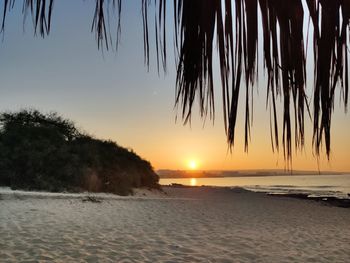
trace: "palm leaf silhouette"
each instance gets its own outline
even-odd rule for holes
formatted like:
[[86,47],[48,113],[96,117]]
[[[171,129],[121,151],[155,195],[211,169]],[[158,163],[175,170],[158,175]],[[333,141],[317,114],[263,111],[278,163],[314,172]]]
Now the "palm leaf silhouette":
[[[344,99],[344,105],[347,109],[349,84],[348,57],[350,10],[350,0],[291,0],[287,1],[275,0],[172,0],[174,25],[174,44],[177,51],[176,104],[181,107],[181,112],[185,123],[191,119],[194,102],[198,99],[202,118],[208,115],[213,118],[215,112],[214,103],[213,59],[217,45],[217,55],[219,59],[225,129],[229,145],[233,147],[235,140],[235,131],[240,91],[246,88],[245,109],[245,148],[248,149],[251,121],[252,93],[250,89],[255,87],[257,75],[258,23],[262,23],[263,33],[263,46],[264,68],[268,77],[268,106],[271,110],[271,136],[273,148],[278,150],[280,145],[277,118],[276,100],[280,95],[283,99],[283,114],[282,137],[283,152],[286,159],[292,160],[292,130],[295,131],[294,139],[296,148],[304,146],[304,133],[305,111],[311,115],[309,107],[309,100],[306,95],[306,64],[304,27],[308,21],[304,21],[304,13],[309,14],[313,29],[313,46],[315,81],[313,89],[313,145],[318,155],[323,141],[329,158],[331,141],[331,119],[333,110],[335,89],[340,89]],[[154,19],[156,56],[158,68],[162,67],[166,71],[167,56],[166,17],[168,0],[141,0],[145,63],[149,67],[150,43],[150,21],[149,6],[153,5],[155,9]],[[108,13],[110,3],[118,17],[116,42],[118,46],[120,30],[120,18],[122,11],[122,0],[95,0],[96,5],[91,28],[96,36],[98,48],[110,46]],[[44,37],[50,32],[54,0],[23,0],[23,13],[25,18],[29,12],[33,21],[34,31]],[[4,31],[6,16],[17,0],[4,0],[3,7],[2,31]],[[261,21],[257,18],[260,9]]]

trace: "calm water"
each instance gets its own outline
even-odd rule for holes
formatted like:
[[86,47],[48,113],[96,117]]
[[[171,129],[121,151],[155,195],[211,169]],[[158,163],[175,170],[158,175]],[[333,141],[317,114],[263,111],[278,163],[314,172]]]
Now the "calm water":
[[245,188],[249,190],[258,191],[278,193],[308,193],[313,195],[338,196],[336,197],[349,198],[348,194],[350,193],[350,175],[316,175],[296,176],[291,175],[289,176],[277,176],[255,177],[235,177],[213,178],[186,178],[176,179],[174,178],[160,179],[160,184],[167,185],[174,183],[196,186],[219,186],[234,187],[236,186]]

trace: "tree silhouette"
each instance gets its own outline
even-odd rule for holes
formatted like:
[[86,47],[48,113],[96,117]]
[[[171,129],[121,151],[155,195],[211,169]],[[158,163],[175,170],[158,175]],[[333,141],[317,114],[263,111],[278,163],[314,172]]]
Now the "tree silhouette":
[[[276,97],[283,96],[283,108],[282,142],[285,159],[292,160],[292,130],[295,130],[295,144],[297,148],[304,146],[304,132],[305,112],[313,117],[313,145],[318,155],[323,141],[325,144],[327,156],[330,154],[331,120],[333,110],[335,90],[340,89],[346,109],[348,101],[349,78],[348,69],[348,55],[350,12],[350,1],[346,0],[182,0],[172,0],[173,14],[167,14],[168,0],[141,0],[145,62],[149,66],[150,42],[150,32],[149,6],[153,5],[155,12],[155,41],[157,65],[166,71],[167,53],[167,15],[173,15],[174,45],[177,52],[176,104],[180,106],[185,124],[191,119],[194,100],[198,97],[201,116],[214,116],[214,99],[213,62],[215,44],[217,45],[223,102],[223,111],[228,144],[234,146],[235,130],[240,91],[246,88],[245,109],[245,148],[248,148],[251,120],[250,89],[255,86],[257,77],[257,52],[263,52],[265,70],[268,77],[268,106],[272,112],[271,131],[273,148],[278,150],[280,146],[276,104]],[[117,30],[116,45],[118,45],[121,24],[120,19],[122,12],[122,0],[96,0],[95,12],[93,16],[91,30],[95,33],[98,47],[110,47],[108,12],[115,12],[117,16]],[[23,0],[23,13],[25,18],[29,12],[33,20],[35,32],[43,37],[50,33],[54,0]],[[302,28],[311,22],[313,29],[313,46],[315,81],[313,89],[313,115],[309,107],[310,101],[306,95],[306,57],[305,53],[306,37]],[[7,14],[17,0],[4,0],[2,27],[3,32]],[[258,51],[258,23],[262,24],[263,51]],[[309,14],[309,21],[304,21],[304,13]],[[259,22],[259,9],[262,15]]]
[[56,113],[44,114],[36,110],[22,110],[14,113],[10,112],[0,113],[0,186],[9,186],[13,188],[32,190],[63,191],[84,191],[109,192],[126,195],[132,192],[132,188],[143,187],[158,188],[158,176],[154,171],[150,163],[131,151],[118,145],[112,141],[104,141],[92,137],[79,131],[71,121],[61,117]]

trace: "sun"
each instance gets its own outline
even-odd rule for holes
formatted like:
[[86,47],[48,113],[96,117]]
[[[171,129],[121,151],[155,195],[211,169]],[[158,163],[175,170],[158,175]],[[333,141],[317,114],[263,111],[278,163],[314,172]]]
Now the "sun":
[[188,163],[188,167],[192,170],[196,170],[198,166],[197,162],[194,160],[190,160]]

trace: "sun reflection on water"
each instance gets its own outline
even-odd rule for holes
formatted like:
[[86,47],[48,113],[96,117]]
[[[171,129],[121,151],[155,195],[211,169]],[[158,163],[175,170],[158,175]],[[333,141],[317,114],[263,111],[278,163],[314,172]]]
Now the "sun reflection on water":
[[195,178],[191,178],[190,181],[190,185],[192,186],[196,186],[197,184],[197,179]]

